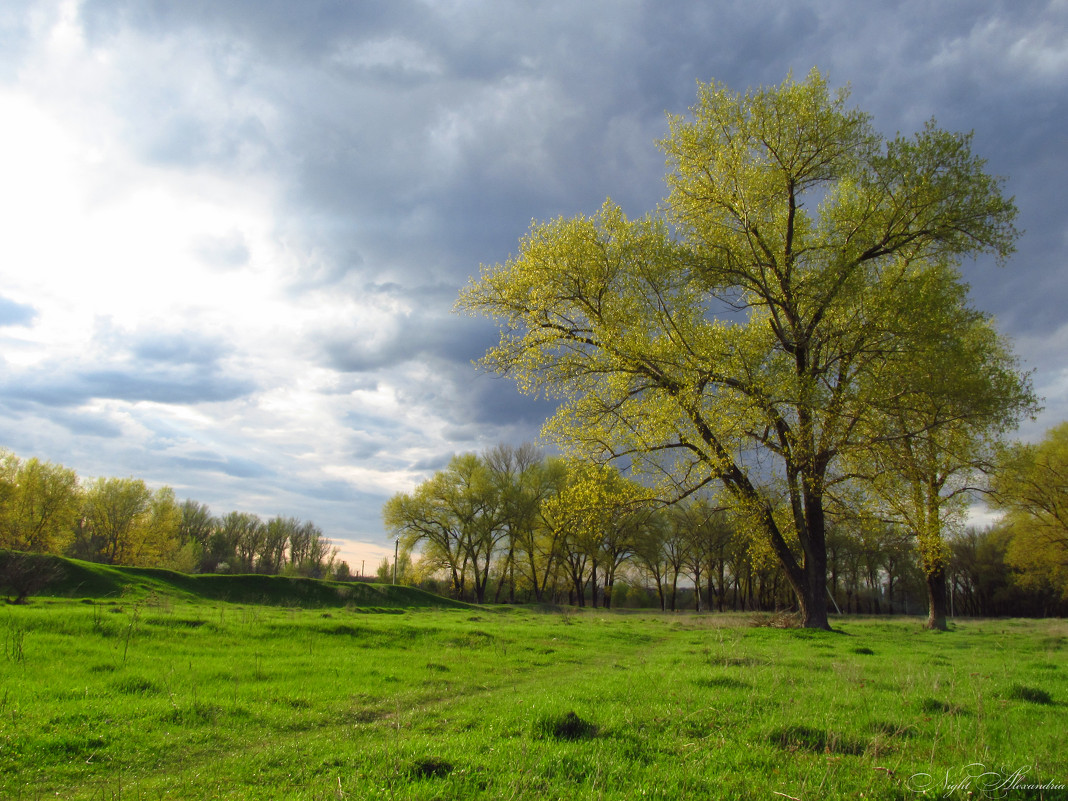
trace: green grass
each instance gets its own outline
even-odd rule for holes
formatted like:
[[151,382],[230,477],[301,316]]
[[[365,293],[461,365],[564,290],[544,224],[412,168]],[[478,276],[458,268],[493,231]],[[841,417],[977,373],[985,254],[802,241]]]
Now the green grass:
[[[842,619],[836,633],[755,627],[752,616],[537,612],[529,609],[419,608],[374,615],[355,604],[300,608],[197,599],[187,592],[141,592],[136,581],[124,596],[104,599],[48,598],[0,610],[0,797],[7,799],[447,799],[914,798],[929,773],[928,797],[980,797],[976,779],[960,791],[942,792],[947,778],[962,784],[976,762],[1006,777],[1027,768],[1026,782],[1068,784],[1068,754],[1062,746],[1068,688],[1068,624],[1061,621],[961,621],[948,633],[925,632],[919,619]],[[1015,789],[1007,798],[1064,797],[1063,790],[1029,795]]]

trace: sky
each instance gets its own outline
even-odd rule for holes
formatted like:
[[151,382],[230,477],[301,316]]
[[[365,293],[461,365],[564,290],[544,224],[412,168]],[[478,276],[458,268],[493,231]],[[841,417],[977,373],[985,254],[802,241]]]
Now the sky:
[[666,113],[684,114],[696,99],[697,82],[715,80],[740,91],[820,70],[888,136],[912,133],[933,117],[945,129],[974,132],[973,147],[1016,199],[1023,236],[1008,266],[983,260],[963,265],[974,305],[993,314],[1046,405],[1017,435],[1031,441],[1068,417],[1068,2],[891,1],[483,0],[7,0],[0,9],[0,448],[70,466],[82,477],[134,476],[225,513],[233,510],[313,520],[355,568],[373,569],[392,548],[380,516],[391,495],[411,490],[458,453],[535,440],[551,407],[472,365],[498,338],[494,324],[454,313],[457,293],[481,267],[507,261],[533,221],[596,211],[609,196],[634,217],[651,210],[666,194],[664,157],[654,144],[667,133]]

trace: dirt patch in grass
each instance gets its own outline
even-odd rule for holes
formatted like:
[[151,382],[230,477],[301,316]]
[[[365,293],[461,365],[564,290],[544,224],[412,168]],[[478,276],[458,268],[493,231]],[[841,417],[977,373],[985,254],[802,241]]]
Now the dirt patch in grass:
[[750,627],[793,629],[801,627],[801,617],[798,613],[786,612],[780,612],[778,613],[759,613],[752,615],[749,622]]
[[750,684],[735,678],[723,676],[713,676],[697,678],[694,682],[697,686],[711,689],[722,688],[734,689],[747,688],[751,686]]
[[864,753],[864,746],[856,741],[837,733],[803,725],[792,725],[773,730],[768,737],[770,743],[786,751],[809,751],[815,753],[854,754]]
[[443,778],[450,774],[454,769],[453,764],[446,760],[438,757],[431,756],[417,759],[412,762],[409,769],[409,774],[416,779]]
[[115,690],[120,693],[128,695],[155,695],[161,692],[160,688],[153,682],[146,678],[138,676],[131,676],[118,681],[114,684]]
[[585,720],[572,711],[565,713],[544,716],[535,721],[534,732],[536,737],[563,740],[573,740],[590,739],[597,735],[598,727],[590,721]]
[[1016,700],[1045,705],[1051,705],[1055,702],[1047,691],[1037,688],[1016,684],[1009,688],[1005,695],[1008,700]]
[[922,699],[919,703],[919,707],[922,712],[929,714],[952,714],[956,715],[966,711],[961,707],[939,699],[929,697]]

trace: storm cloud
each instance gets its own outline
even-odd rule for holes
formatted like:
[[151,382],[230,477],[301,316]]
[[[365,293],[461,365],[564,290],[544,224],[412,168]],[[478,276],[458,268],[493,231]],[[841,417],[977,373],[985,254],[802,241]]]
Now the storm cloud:
[[974,132],[973,146],[1016,199],[1025,236],[1006,268],[985,260],[963,266],[976,305],[994,315],[1046,397],[1046,412],[1020,434],[1031,439],[1066,416],[1068,283],[1062,278],[1068,246],[1066,227],[1068,8],[1058,2],[711,2],[429,2],[146,2],[142,0],[21,0],[0,15],[1,213],[9,231],[0,243],[0,446],[70,465],[84,475],[137,475],[214,507],[313,519],[354,558],[378,559],[387,547],[378,512],[391,493],[408,489],[456,452],[533,439],[554,403],[520,395],[511,382],[479,371],[473,364],[495,341],[494,325],[452,313],[458,292],[482,266],[506,261],[533,221],[595,211],[608,196],[634,216],[653,209],[666,192],[657,140],[667,133],[667,114],[683,114],[696,98],[696,81],[716,80],[740,91],[820,68],[887,135],[917,131],[932,117],[949,129]]

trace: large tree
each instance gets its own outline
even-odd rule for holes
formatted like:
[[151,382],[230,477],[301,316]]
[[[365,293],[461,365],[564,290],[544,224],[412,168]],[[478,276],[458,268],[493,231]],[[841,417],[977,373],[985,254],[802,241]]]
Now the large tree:
[[488,367],[514,376],[524,390],[548,393],[564,400],[545,430],[574,451],[599,459],[623,458],[661,481],[662,490],[682,497],[711,482],[720,482],[737,517],[748,518],[773,549],[796,595],[805,626],[828,628],[826,589],[826,496],[842,455],[871,445],[864,420],[876,416],[885,397],[875,375],[907,366],[915,300],[907,293],[908,276],[984,252],[1005,258],[1013,249],[1015,207],[970,149],[970,136],[943,131],[931,123],[914,136],[886,140],[873,129],[867,114],[847,106],[847,91],[832,92],[818,71],[803,80],[737,94],[718,84],[700,85],[698,101],[687,118],[673,117],[662,147],[668,158],[670,195],[661,211],[633,222],[609,201],[598,214],[535,224],[510,261],[487,269],[461,294],[461,307],[499,319],[502,341],[483,360]]

